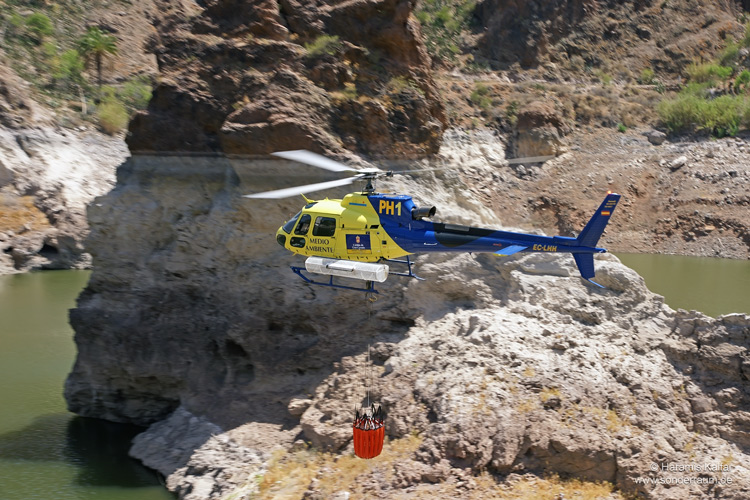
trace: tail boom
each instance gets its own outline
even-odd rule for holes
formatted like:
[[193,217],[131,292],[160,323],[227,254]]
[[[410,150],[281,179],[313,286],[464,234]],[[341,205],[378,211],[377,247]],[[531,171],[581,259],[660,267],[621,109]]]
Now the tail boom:
[[577,266],[582,277],[588,281],[600,287],[602,286],[591,280],[595,275],[593,254],[604,253],[608,250],[596,246],[607,225],[612,214],[621,196],[614,193],[608,193],[604,200],[577,238],[560,236],[548,237],[539,237],[539,242],[524,247],[517,245],[513,247],[513,252],[501,251],[495,252],[507,255],[521,251],[528,252],[559,252],[572,253]]
[[383,226],[396,243],[408,254],[428,252],[489,252],[507,256],[519,253],[535,252],[548,253],[569,253],[573,255],[582,277],[590,281],[594,274],[593,254],[606,252],[606,249],[596,246],[620,198],[620,194],[608,193],[604,200],[577,238],[561,236],[544,236],[425,221],[413,221],[407,224],[392,225],[384,219]]

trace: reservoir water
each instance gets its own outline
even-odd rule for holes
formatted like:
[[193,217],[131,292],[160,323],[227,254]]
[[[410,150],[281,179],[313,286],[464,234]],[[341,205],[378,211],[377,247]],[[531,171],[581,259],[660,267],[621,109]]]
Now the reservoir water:
[[[47,271],[22,275],[0,276],[0,500],[168,500],[173,498],[161,484],[158,476],[127,456],[130,440],[140,429],[74,416],[66,411],[62,394],[64,381],[76,356],[72,330],[67,323],[67,314],[90,275],[84,271]],[[652,291],[664,295],[667,303],[674,308],[696,309],[713,316],[735,312],[750,313],[750,261],[744,261],[652,255],[622,255],[618,258],[643,276]]]
[[690,310],[697,310],[713,317],[731,313],[750,313],[750,260],[741,260],[664,255],[640,254],[616,254],[622,263],[638,272],[645,280],[647,287],[653,292],[664,296],[667,304],[674,309],[680,308]]
[[0,276],[0,500],[166,500],[174,498],[162,485],[158,476],[127,456],[129,441],[141,429],[77,417],[67,411],[62,394],[64,381],[76,356],[72,330],[68,325],[67,314],[90,275],[85,271],[48,271],[21,275]]

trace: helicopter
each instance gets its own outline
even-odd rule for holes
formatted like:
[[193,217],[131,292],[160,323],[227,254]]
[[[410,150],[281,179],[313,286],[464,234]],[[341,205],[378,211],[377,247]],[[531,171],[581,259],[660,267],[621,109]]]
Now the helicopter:
[[[436,206],[417,206],[410,195],[378,193],[373,186],[376,179],[402,173],[421,172],[426,170],[383,171],[377,168],[356,169],[305,149],[271,153],[275,156],[335,172],[355,174],[342,179],[244,195],[248,198],[279,199],[299,195],[305,199],[306,205],[276,231],[276,242],[288,251],[307,257],[304,267],[290,266],[293,271],[308,283],[336,288],[376,293],[374,282],[382,283],[391,275],[405,276],[421,280],[414,272],[410,255],[437,252],[490,252],[504,257],[523,252],[571,253],[582,278],[600,288],[605,288],[592,280],[595,276],[593,255],[607,250],[596,246],[620,198],[619,194],[608,192],[600,206],[577,237],[545,236],[429,221],[436,213]],[[350,193],[339,199],[310,200],[304,194],[351,184],[357,181],[367,181],[363,191]],[[363,287],[334,283],[334,277],[354,278],[366,282]],[[317,281],[304,273],[329,276],[328,281]],[[405,266],[404,271],[394,271],[392,264]]]

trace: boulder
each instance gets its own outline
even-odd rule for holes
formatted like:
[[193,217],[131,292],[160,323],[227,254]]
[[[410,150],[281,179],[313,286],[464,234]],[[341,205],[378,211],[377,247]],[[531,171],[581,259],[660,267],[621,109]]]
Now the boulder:
[[675,171],[681,168],[686,165],[687,161],[687,157],[684,155],[682,155],[668,162],[668,166],[671,171]]
[[666,133],[653,129],[645,134],[649,142],[654,145],[661,145],[666,139]]

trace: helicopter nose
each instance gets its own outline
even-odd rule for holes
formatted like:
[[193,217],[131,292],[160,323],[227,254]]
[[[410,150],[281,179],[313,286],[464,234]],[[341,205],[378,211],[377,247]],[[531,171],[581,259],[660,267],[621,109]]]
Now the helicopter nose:
[[283,247],[285,247],[286,239],[286,235],[280,230],[279,229],[276,239],[277,243]]

